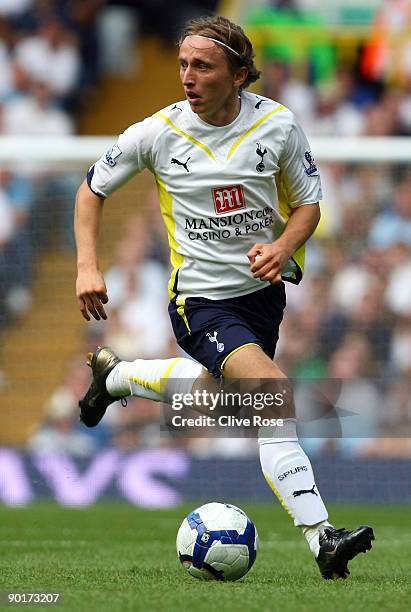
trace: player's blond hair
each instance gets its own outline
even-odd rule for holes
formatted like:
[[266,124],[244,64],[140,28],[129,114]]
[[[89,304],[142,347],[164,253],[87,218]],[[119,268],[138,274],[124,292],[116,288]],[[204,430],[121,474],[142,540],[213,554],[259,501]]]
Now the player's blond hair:
[[[186,36],[199,35],[222,42],[221,48],[224,52],[234,74],[240,67],[246,67],[248,71],[247,77],[241,89],[245,89],[259,78],[261,73],[256,67],[254,63],[255,54],[251,42],[241,27],[222,16],[207,16],[194,19],[187,22],[177,44],[181,45]],[[230,47],[235,53],[231,52]]]

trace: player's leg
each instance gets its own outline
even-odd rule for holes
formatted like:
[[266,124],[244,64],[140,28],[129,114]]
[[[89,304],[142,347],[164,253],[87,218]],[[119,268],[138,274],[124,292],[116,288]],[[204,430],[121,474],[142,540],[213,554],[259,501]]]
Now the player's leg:
[[[218,378],[221,374],[220,367],[226,356],[243,344],[259,342],[256,336],[249,327],[244,326],[237,313],[233,314],[232,309],[242,307],[244,300],[209,300],[205,298],[190,298],[181,301],[175,298],[169,304],[169,313],[173,329],[178,343],[195,361],[183,358],[164,360],[148,360],[138,359],[132,362],[121,361],[109,348],[105,347],[89,354],[88,363],[92,370],[92,382],[86,394],[79,403],[81,421],[90,428],[96,426],[103,417],[109,405],[118,399],[133,395],[167,403],[174,393],[191,393],[195,379],[210,378],[209,372]],[[270,289],[265,301],[246,297],[245,303],[252,299],[248,309],[255,313],[259,306],[262,315],[272,308],[270,304],[274,289]],[[224,342],[219,342],[220,333],[225,333]],[[266,294],[268,290],[262,290],[258,294]],[[265,319],[260,322],[264,328]],[[282,306],[279,310],[282,317]]]
[[90,387],[84,397],[79,402],[81,420],[87,427],[95,427],[103,417],[109,405],[118,400],[132,395],[156,401],[168,403],[174,394],[185,394],[191,392],[195,380],[206,378],[210,376],[204,368],[197,362],[187,358],[158,359],[150,360],[138,359],[134,361],[121,361],[109,347],[100,347],[93,353],[89,353],[87,362],[92,371],[92,379]]
[[280,413],[273,416],[284,418],[284,427],[270,428],[261,428],[259,435],[260,459],[263,473],[269,485],[283,506],[293,519],[295,525],[301,528],[314,555],[324,578],[345,578],[348,574],[347,562],[358,554],[371,548],[371,541],[374,537],[371,527],[362,526],[351,532],[343,530],[335,530],[328,521],[328,514],[315,481],[311,463],[299,443],[296,430],[295,412],[292,391],[284,374],[272,360],[257,346],[245,346],[227,358],[223,370],[224,378],[247,379],[251,387],[253,379],[263,380],[272,379],[274,387],[282,388],[284,392],[284,402]]
[[[167,360],[138,360],[131,362],[122,362],[108,349],[100,349],[90,356],[93,379],[90,388],[80,404],[82,420],[89,426],[95,426],[104,414],[108,405],[121,397],[134,395],[166,402],[176,393],[190,393],[194,386],[200,388],[210,376],[207,370],[217,376],[223,371],[225,377],[240,379],[282,379],[282,385],[286,385],[286,377],[265,353],[273,355],[278,335],[273,327],[270,295],[264,290],[257,296],[249,296],[244,300],[226,300],[218,303],[203,299],[193,299],[190,305],[190,327],[186,327],[187,318],[173,312],[172,320],[179,344],[198,361],[181,358]],[[327,578],[335,576],[346,577],[347,562],[357,554],[371,547],[372,530],[365,526],[351,532],[327,527],[327,513],[316,486],[310,462],[298,443],[292,400],[285,405],[288,411],[280,415],[285,418],[285,427],[260,437],[260,454],[263,471],[283,500],[287,501],[287,508],[293,516],[295,523],[301,527],[317,559],[322,575]],[[262,303],[262,292],[267,293],[267,304]],[[270,338],[265,337],[265,330],[270,330]],[[279,308],[278,323],[282,312]],[[246,320],[256,324],[254,328]],[[256,345],[265,346],[264,351]],[[199,362],[206,366],[206,371]]]
[[[283,389],[284,402],[280,412],[269,415],[283,419],[283,427],[260,429],[259,437],[260,460],[264,476],[283,506],[294,519],[294,523],[305,531],[310,547],[314,554],[318,555],[318,532],[321,527],[329,526],[328,514],[315,482],[313,471],[309,459],[299,444],[297,436],[294,404],[292,398],[292,391],[285,376],[278,366],[257,346],[246,346],[227,359],[223,372],[224,378],[237,379],[246,379],[250,387],[254,379],[257,386],[263,381],[273,379],[273,385]],[[294,492],[307,491],[306,494],[294,495]]]

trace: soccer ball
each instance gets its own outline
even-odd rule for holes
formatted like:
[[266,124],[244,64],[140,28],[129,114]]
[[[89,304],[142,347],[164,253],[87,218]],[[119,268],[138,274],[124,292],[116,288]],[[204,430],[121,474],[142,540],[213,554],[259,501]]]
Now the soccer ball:
[[204,505],[191,512],[183,521],[179,529],[176,542],[179,559],[190,575],[200,579],[234,581],[245,575],[250,569],[255,561],[258,545],[258,535],[254,524],[242,510],[233,505],[213,502]]

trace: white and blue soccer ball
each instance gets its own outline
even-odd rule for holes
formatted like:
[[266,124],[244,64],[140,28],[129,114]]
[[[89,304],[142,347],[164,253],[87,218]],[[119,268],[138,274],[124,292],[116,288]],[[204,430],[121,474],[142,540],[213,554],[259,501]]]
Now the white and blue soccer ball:
[[244,576],[251,568],[254,563],[258,547],[258,535],[254,524],[242,510],[230,504],[213,502],[204,505],[191,512],[183,521],[179,529],[176,542],[179,559],[190,575],[200,579],[211,580],[235,581]]

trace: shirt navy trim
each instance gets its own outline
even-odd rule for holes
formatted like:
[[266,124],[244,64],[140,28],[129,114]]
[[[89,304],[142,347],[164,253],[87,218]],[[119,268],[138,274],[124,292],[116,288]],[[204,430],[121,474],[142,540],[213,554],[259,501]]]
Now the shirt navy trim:
[[287,276],[281,276],[282,280],[288,282],[292,284],[298,285],[301,281],[303,277],[303,275],[302,271],[300,267],[293,257],[291,259],[296,266],[295,274],[295,278]]
[[97,197],[105,199],[106,195],[105,197],[103,194],[97,192],[92,188],[91,184],[94,173],[95,168],[93,164],[88,171],[87,174],[86,180],[89,188]]

